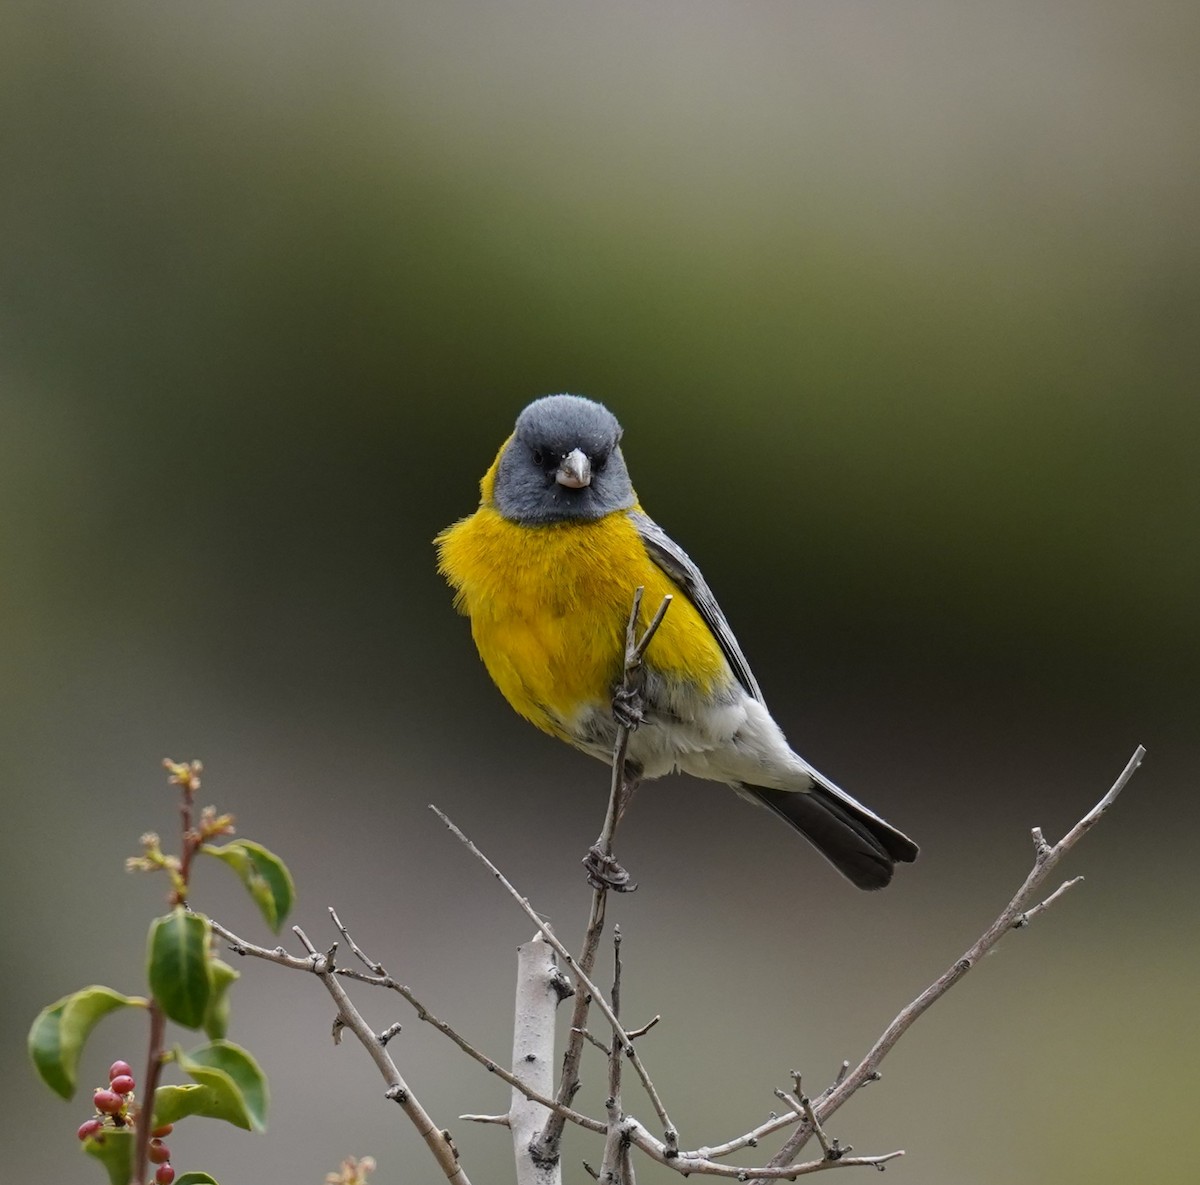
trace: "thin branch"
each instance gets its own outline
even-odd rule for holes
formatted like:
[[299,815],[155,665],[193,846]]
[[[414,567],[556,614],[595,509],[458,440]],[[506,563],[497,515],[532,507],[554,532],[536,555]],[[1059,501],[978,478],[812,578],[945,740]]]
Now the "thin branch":
[[787,1179],[833,1169],[860,1167],[879,1167],[906,1154],[900,1150],[876,1156],[842,1156],[836,1159],[822,1158],[818,1160],[757,1167],[744,1167],[721,1164],[699,1155],[671,1151],[635,1120],[626,1120],[632,1143],[657,1162],[678,1172],[682,1175],[701,1174],[747,1181],[751,1179],[770,1181]]
[[611,1049],[611,1045],[601,1041],[597,1038],[589,1031],[585,1029],[581,1031],[585,1040],[607,1056],[609,1055]]
[[1066,881],[1038,905],[1020,914],[1013,923],[1014,930],[1028,925],[1032,920],[1051,906],[1059,898],[1071,888],[1082,882],[1085,878],[1081,875]]
[[656,1014],[651,1020],[642,1026],[636,1029],[627,1030],[627,1037],[632,1041],[637,1039],[644,1035],[661,1022],[661,1014]]
[[[608,1131],[598,1179],[604,1182],[623,1182],[622,1161],[626,1158],[628,1143],[622,1137],[621,1129],[623,1117],[621,1094],[622,1051],[620,1043],[614,1033],[608,1053],[608,1095],[605,1106],[608,1119]],[[621,935],[619,926],[614,928],[614,970],[612,992],[612,1007],[614,1016],[619,1019],[620,1011],[622,963],[621,958]]]
[[[636,786],[636,777],[627,760],[627,755],[631,726],[613,713],[617,728],[611,769],[610,792],[604,824],[585,864],[597,864],[601,870],[613,867],[612,852],[616,828]],[[633,700],[638,688],[637,673],[648,646],[660,627],[672,600],[671,596],[665,597],[641,638],[637,639],[637,627],[644,590],[640,587],[635,590],[626,628],[625,656],[619,693],[627,701]],[[564,1053],[557,1097],[560,1104],[568,1107],[580,1087],[580,1067],[590,999],[585,991],[575,996],[570,1031]],[[604,877],[588,875],[594,891],[578,963],[584,974],[591,976],[605,921],[607,892],[611,882]],[[539,1138],[539,1156],[548,1161],[558,1157],[564,1125],[561,1112],[554,1112]],[[624,883],[617,877],[616,884]]]
[[[622,813],[623,785],[631,727],[614,714],[614,719],[617,726],[613,758],[611,766],[610,795],[605,818],[596,846],[605,856],[611,856],[613,839]],[[619,693],[631,697],[636,691],[635,673],[640,663],[640,656],[634,658],[638,644],[635,640],[637,621],[644,592],[644,587],[638,587],[634,593],[631,610],[626,626],[626,648]],[[659,616],[666,610],[660,606]]]
[[372,973],[376,975],[386,975],[386,971],[383,965],[372,959],[364,953],[341,920],[333,907],[328,907],[331,918],[335,925],[346,941],[352,952],[368,969]]
[[430,803],[430,808],[506,890],[570,969],[581,991],[587,992],[608,1021],[618,1042],[637,1073],[663,1127],[667,1148],[677,1148],[678,1134],[638,1053],[603,994],[582,970],[570,952],[528,902],[496,866],[439,808]]
[[813,1129],[826,1159],[841,1159],[844,1153],[831,1143],[822,1126],[816,1114],[811,1101],[807,1095],[799,1094],[797,1100],[806,1118]]
[[250,944],[210,918],[211,928],[229,943],[236,953],[260,958],[294,970],[306,971],[318,976],[336,1004],[338,1021],[353,1032],[373,1060],[387,1084],[386,1097],[398,1103],[429,1149],[446,1179],[454,1185],[470,1185],[469,1178],[459,1162],[450,1142],[424,1109],[405,1081],[384,1045],[356,1009],[339,980],[330,957],[314,950],[301,931],[299,937],[310,950],[309,957],[301,958],[291,955],[281,946],[271,950]]
[[[608,808],[597,846],[605,856],[611,856],[615,832],[632,793],[627,757],[630,736],[640,721],[640,706],[626,718],[614,711],[617,733],[614,751]],[[626,627],[626,642],[622,681],[615,698],[628,706],[637,702],[641,690],[640,669],[647,649],[661,625],[674,597],[669,594],[665,596],[640,639],[637,635],[637,625],[644,589],[640,586],[635,591],[630,615]]]
[[[989,952],[1006,933],[1048,907],[1069,885],[1063,886],[1033,909],[1026,908],[1059,862],[1111,807],[1142,762],[1146,751],[1140,744],[1115,783],[1096,805],[1082,817],[1058,843],[1052,846],[1046,843],[1039,829],[1034,829],[1035,858],[1033,867],[1009,903],[976,942],[938,978],[895,1017],[859,1064],[817,1101],[816,1110],[821,1120],[826,1120],[867,1083],[878,1078],[878,1065],[914,1022]],[[803,1122],[771,1161],[771,1168],[787,1163],[813,1135],[813,1125]],[[756,1181],[768,1180],[768,1174],[758,1174]]]
[[[569,1106],[580,1086],[579,1069],[582,1057],[583,1041],[582,1033],[585,1029],[590,1003],[590,996],[585,991],[577,991],[573,1006],[570,1031],[564,1053],[556,1098],[561,1107]],[[606,915],[607,887],[598,883],[594,888],[588,921],[578,963],[585,975],[590,975],[593,970]],[[562,1110],[555,1110],[538,1139],[540,1156],[549,1162],[559,1157],[562,1134],[565,1125]]]

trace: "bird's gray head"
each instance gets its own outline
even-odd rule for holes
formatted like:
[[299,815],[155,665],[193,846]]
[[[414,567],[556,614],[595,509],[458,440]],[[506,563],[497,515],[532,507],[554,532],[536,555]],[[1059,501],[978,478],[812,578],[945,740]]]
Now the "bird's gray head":
[[616,418],[601,404],[578,396],[563,394],[543,397],[528,405],[517,419],[514,432],[499,457],[492,501],[505,518],[525,524],[597,519],[611,512],[631,508],[637,502],[619,445],[622,430]]

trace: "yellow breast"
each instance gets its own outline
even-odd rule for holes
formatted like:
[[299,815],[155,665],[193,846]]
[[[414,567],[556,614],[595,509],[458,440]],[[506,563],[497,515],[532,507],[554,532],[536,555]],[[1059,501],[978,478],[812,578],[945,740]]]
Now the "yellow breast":
[[647,653],[646,662],[663,675],[695,686],[702,694],[728,683],[732,674],[717,643],[687,596],[649,557],[632,521],[624,511],[593,521],[527,526],[511,522],[486,503],[475,513],[438,535],[439,569],[456,591],[455,605],[470,618],[474,640],[491,677],[515,710],[544,730],[570,741],[572,720],[587,710],[607,709],[622,670],[626,627],[635,588],[643,586],[642,628],[667,594],[675,599]]

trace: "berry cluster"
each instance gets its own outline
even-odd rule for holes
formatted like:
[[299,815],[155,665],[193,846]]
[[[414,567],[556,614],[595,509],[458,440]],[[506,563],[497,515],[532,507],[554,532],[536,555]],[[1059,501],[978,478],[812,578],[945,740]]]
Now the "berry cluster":
[[[109,1087],[95,1090],[92,1101],[97,1114],[79,1127],[77,1134],[81,1142],[93,1136],[106,1127],[122,1128],[132,1126],[136,1117],[133,1094],[136,1085],[129,1063],[118,1060],[109,1068]],[[162,1139],[173,1131],[173,1124],[164,1124],[151,1133],[148,1152],[149,1161],[157,1166],[154,1179],[157,1185],[172,1185],[176,1172],[170,1163],[170,1152]]]

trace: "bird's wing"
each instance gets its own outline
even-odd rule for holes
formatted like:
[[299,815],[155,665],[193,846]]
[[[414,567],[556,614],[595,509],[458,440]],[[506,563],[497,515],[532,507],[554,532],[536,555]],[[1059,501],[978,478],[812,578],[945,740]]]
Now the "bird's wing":
[[697,610],[717,641],[739,683],[755,699],[763,703],[762,693],[745,657],[717,601],[698,568],[682,548],[671,539],[662,528],[643,512],[636,510],[628,512],[651,558],[684,592]]

